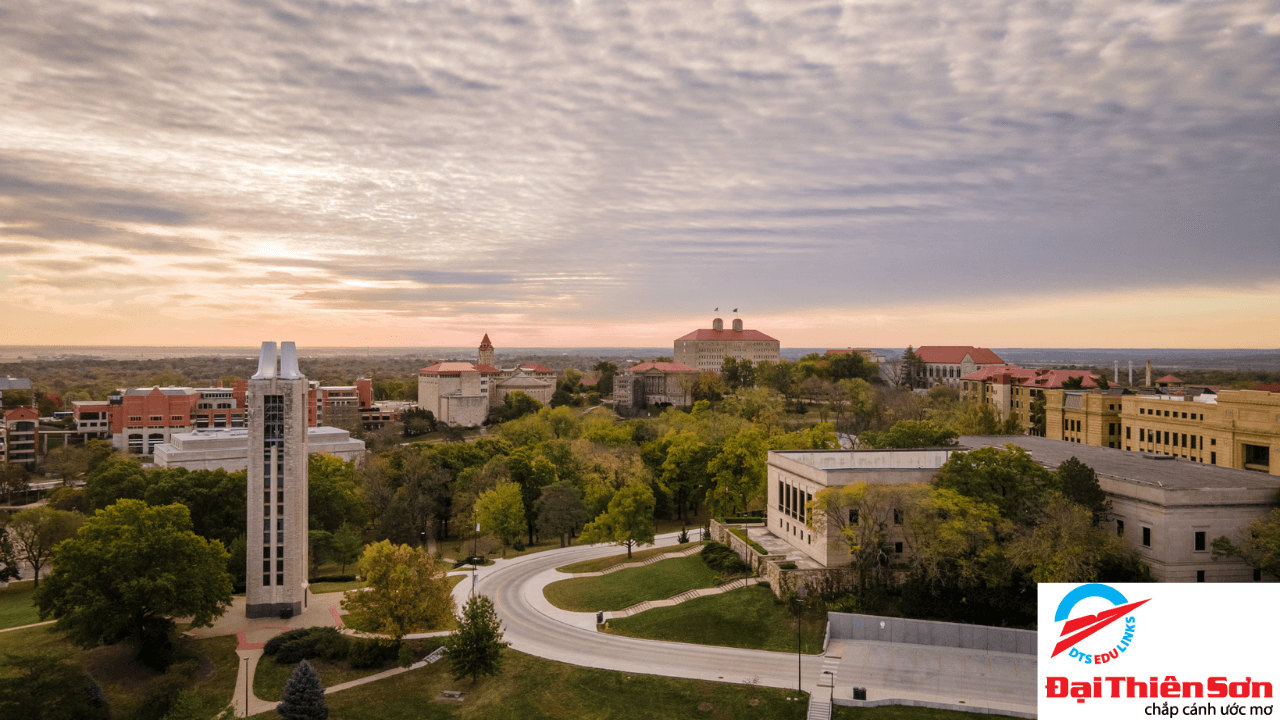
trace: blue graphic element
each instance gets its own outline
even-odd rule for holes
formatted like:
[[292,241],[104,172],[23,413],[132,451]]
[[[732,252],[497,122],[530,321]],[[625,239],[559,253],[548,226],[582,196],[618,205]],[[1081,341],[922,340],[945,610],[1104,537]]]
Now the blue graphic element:
[[1092,583],[1078,587],[1067,594],[1060,603],[1055,614],[1054,621],[1059,622],[1067,619],[1075,605],[1086,598],[1099,597],[1109,601],[1114,606],[1119,606],[1128,603],[1127,598],[1117,590],[1105,584]]

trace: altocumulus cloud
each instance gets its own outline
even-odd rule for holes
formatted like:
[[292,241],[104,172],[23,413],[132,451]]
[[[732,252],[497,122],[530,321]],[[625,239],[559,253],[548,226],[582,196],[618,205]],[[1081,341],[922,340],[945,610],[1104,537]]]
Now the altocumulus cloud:
[[680,313],[731,296],[775,312],[851,306],[851,287],[863,304],[1035,294],[1073,289],[1274,282],[1280,275],[1275,236],[1280,192],[1280,25],[1269,2],[1171,3],[1084,0],[1048,4],[977,0],[965,3],[651,0],[633,3],[512,1],[212,2],[130,3],[11,0],[0,9],[0,253],[17,269],[11,280],[110,296],[115,273],[134,287],[138,268],[100,261],[93,269],[66,256],[157,258],[189,273],[193,291],[229,283],[304,310],[411,312],[415,304],[446,303],[545,320]]

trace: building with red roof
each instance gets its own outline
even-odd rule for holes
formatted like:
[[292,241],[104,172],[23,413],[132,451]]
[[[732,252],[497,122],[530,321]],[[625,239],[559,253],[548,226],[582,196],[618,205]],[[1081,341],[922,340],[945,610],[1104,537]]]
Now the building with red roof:
[[39,431],[39,414],[36,409],[29,407],[17,407],[4,412],[3,421],[0,425],[0,461],[22,465],[29,469],[33,469],[36,463]]
[[1004,361],[995,353],[989,349],[970,346],[921,346],[913,351],[923,364],[923,372],[926,385],[946,384],[959,389],[961,378],[982,368],[1005,365]]
[[452,425],[468,427],[481,425],[487,418],[491,408],[501,404],[510,393],[520,391],[544,404],[549,404],[555,391],[557,375],[555,371],[539,363],[528,363],[512,369],[500,369],[496,364],[496,350],[486,332],[478,348],[476,363],[461,361],[447,361],[434,364],[419,371],[418,406],[431,412],[438,421]]
[[722,318],[714,318],[711,329],[698,329],[674,340],[674,360],[698,371],[720,371],[727,356],[740,360],[749,360],[754,364],[767,361],[777,363],[780,358],[780,344],[778,340],[760,331],[744,329],[742,319],[734,318],[731,329],[725,331]]
[[959,385],[961,399],[992,406],[1001,419],[1016,415],[1024,428],[1032,428],[1030,407],[1036,398],[1043,396],[1045,389],[1058,389],[1071,378],[1080,378],[1084,389],[1099,388],[1100,376],[1083,370],[1030,369],[1004,364],[985,367],[961,377]]
[[614,408],[621,414],[652,406],[663,407],[667,406],[686,407],[692,405],[692,390],[698,374],[698,370],[682,362],[659,362],[651,361],[638,364],[614,376]]

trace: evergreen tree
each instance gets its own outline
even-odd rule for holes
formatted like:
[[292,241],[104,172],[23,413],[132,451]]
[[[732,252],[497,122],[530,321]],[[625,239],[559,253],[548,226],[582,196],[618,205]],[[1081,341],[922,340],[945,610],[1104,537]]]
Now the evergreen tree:
[[345,566],[354,563],[359,559],[363,549],[363,543],[349,523],[343,523],[332,537],[332,545],[331,549],[333,561],[339,563],[342,567],[342,573],[345,574]]
[[277,706],[277,712],[283,720],[327,720],[329,713],[324,697],[324,692],[318,675],[308,661],[304,659],[294,669],[283,691],[281,703]]
[[480,675],[495,675],[501,670],[502,652],[508,645],[502,638],[501,622],[497,617],[492,601],[485,595],[476,595],[471,598],[464,607],[458,630],[446,638],[444,645],[454,679],[458,680],[470,676],[474,684]]

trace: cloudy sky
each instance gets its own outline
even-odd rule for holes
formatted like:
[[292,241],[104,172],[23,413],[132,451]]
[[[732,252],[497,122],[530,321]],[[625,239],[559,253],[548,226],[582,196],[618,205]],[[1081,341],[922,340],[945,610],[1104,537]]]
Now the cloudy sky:
[[498,345],[661,345],[732,310],[789,346],[945,344],[1077,347],[1277,347],[1280,339],[1280,1],[967,0],[963,2],[754,0],[458,0],[93,2],[6,0],[0,4],[0,344],[250,345],[267,338],[317,345],[469,345],[487,331]]

